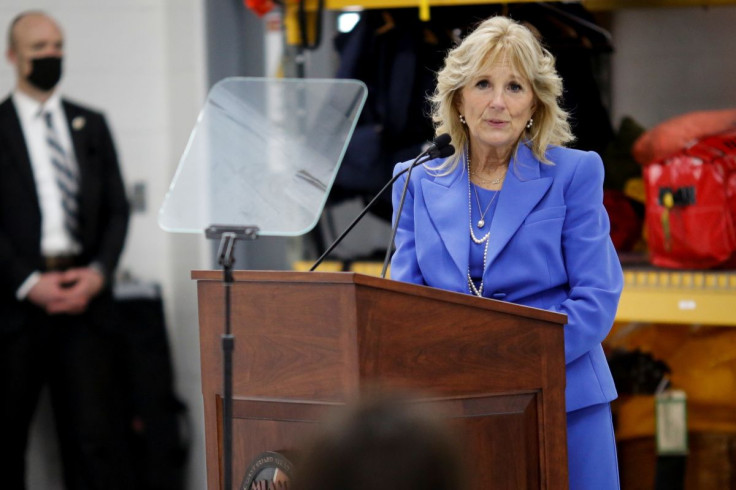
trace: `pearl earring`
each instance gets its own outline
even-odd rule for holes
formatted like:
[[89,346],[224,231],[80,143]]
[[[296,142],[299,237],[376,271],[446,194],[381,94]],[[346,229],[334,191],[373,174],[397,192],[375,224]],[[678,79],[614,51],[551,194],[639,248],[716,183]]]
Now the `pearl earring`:
[[459,118],[460,122],[464,125],[466,125],[467,124],[465,119],[463,115],[461,114],[460,113]]
[[533,124],[533,118],[530,118],[530,119],[527,124],[526,127],[527,129],[531,129]]

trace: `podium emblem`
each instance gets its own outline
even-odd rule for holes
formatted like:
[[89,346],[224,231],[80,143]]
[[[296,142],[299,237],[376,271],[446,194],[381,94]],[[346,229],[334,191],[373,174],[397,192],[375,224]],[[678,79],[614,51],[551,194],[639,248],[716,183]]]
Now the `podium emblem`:
[[269,451],[258,454],[251,462],[246,472],[239,490],[289,490],[289,485],[293,472],[293,464],[284,454],[273,451]]

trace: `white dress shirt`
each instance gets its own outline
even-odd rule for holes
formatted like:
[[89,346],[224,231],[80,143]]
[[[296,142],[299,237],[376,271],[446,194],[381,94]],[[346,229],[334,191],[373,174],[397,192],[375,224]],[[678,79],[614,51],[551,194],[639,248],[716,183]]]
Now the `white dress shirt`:
[[[70,160],[68,164],[74,166],[76,161],[66,118],[59,95],[55,93],[43,104],[17,90],[11,96],[19,118],[31,162],[41,214],[41,253],[45,256],[76,254],[80,252],[80,245],[76,243],[64,226],[64,212],[61,206],[61,193],[55,178],[55,171],[52,165],[46,140],[47,129],[43,114],[49,111],[52,115],[52,121],[60,142]],[[39,279],[40,273],[34,272],[21,286],[16,293],[17,299],[23,299]]]

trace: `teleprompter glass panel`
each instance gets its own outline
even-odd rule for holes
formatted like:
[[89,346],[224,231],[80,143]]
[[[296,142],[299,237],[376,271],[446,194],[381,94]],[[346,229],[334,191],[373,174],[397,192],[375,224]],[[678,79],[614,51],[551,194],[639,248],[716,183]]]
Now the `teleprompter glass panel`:
[[211,225],[236,226],[258,226],[260,235],[281,236],[298,236],[311,230],[317,223],[368,92],[362,83],[354,80],[236,78],[223,79],[212,88],[201,111],[159,213],[159,224],[166,232],[201,233]]

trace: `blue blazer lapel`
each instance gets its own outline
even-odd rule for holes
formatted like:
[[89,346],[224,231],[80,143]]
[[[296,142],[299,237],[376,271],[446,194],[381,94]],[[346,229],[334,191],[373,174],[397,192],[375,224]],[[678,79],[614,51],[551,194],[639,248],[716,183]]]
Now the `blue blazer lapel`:
[[486,267],[486,272],[490,265],[508,243],[526,218],[546,193],[552,182],[552,177],[540,178],[540,163],[526,146],[520,145],[516,158],[512,161],[499,197],[490,230],[491,234]]
[[[452,260],[457,267],[463,278],[466,277],[469,261],[470,240],[468,226],[467,172],[464,171],[464,160],[454,172],[446,176],[438,177],[433,181],[428,179],[422,179],[422,187],[426,208],[434,228],[434,232],[438,234]],[[418,230],[418,233],[425,233]]]

